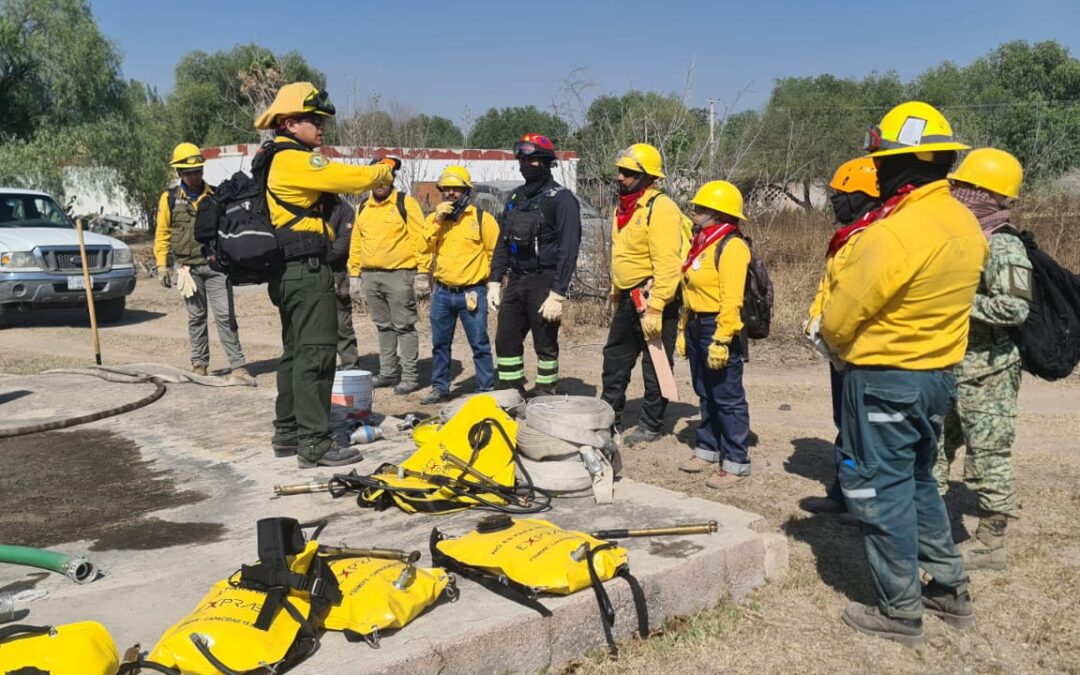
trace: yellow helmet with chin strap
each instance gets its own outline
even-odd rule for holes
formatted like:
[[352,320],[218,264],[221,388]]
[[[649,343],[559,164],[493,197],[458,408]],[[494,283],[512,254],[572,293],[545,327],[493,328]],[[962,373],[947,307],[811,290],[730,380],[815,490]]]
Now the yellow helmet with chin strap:
[[935,107],[920,101],[909,101],[896,106],[886,114],[878,125],[870,127],[865,137],[864,148],[871,157],[882,157],[903,154],[966,150],[971,147],[956,141],[951,126],[945,117]]
[[444,169],[437,182],[437,188],[460,187],[471,189],[473,186],[470,174],[464,167],[457,165],[451,165]]
[[297,82],[285,85],[280,88],[270,106],[260,115],[255,119],[255,128],[262,130],[272,129],[281,118],[303,115],[316,115],[328,117],[334,116],[336,112],[335,106],[330,102],[327,92],[319,89],[309,82]]
[[619,154],[615,163],[616,167],[646,174],[658,178],[665,178],[662,157],[658,149],[651,145],[644,143],[637,143],[628,147]]
[[170,167],[180,170],[185,170],[201,168],[205,165],[205,160],[198,145],[188,142],[182,142],[175,147],[172,153],[170,163]]
[[1023,169],[1019,161],[1010,153],[994,148],[979,148],[971,151],[962,161],[957,169],[947,176],[951,180],[964,182],[1012,199],[1018,198],[1023,179]]
[[744,204],[743,196],[737,187],[729,182],[721,180],[714,180],[706,183],[700,187],[691,202],[692,204],[733,216],[741,220],[746,220],[743,210]]

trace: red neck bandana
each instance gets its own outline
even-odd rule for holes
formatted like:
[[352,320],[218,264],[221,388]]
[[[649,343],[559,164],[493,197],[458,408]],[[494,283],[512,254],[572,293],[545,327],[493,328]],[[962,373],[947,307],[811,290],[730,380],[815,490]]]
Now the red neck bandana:
[[839,228],[829,242],[826,257],[831,258],[855,235],[867,228],[871,224],[887,216],[903,198],[917,188],[912,184],[908,184],[902,187],[879,207],[865,214],[852,224]]
[[736,225],[725,223],[707,226],[695,235],[691,243],[691,248],[685,261],[682,266],[682,273],[685,274],[697,257],[710,246],[728,235],[737,231]]
[[643,189],[627,195],[620,195],[619,200],[619,205],[616,212],[616,221],[617,227],[621,230],[629,221],[633,215],[636,209],[637,203],[643,194],[645,190]]

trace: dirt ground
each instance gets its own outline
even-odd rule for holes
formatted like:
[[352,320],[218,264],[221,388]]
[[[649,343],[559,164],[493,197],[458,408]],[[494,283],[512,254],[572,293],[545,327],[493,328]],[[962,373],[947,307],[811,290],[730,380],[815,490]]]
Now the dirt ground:
[[[1080,460],[1075,439],[1080,426],[1080,377],[1055,385],[1026,378],[1022,392],[1015,460],[1021,515],[1009,528],[1010,568],[1005,572],[972,572],[971,579],[978,624],[970,633],[956,633],[936,619],[927,618],[928,648],[921,653],[855,634],[838,619],[848,600],[870,602],[873,596],[857,528],[843,525],[832,516],[812,516],[798,509],[801,497],[823,494],[831,475],[831,423],[826,366],[800,345],[778,337],[754,348],[745,373],[755,444],[751,451],[754,474],[749,481],[721,494],[705,487],[702,478],[680,474],[675,467],[687,454],[697,409],[693,403],[671,403],[668,414],[673,433],[656,443],[624,452],[624,473],[630,477],[760,513],[789,540],[791,569],[785,580],[770,582],[739,604],[724,602],[711,610],[671,623],[658,637],[626,645],[617,663],[596,654],[568,668],[573,673],[872,672],[1080,673],[1080,526]],[[103,363],[159,362],[182,367],[189,365],[185,313],[178,294],[142,277],[122,323],[101,328]],[[9,327],[0,331],[0,373],[33,373],[48,368],[93,363],[87,321],[76,311],[12,315]],[[279,344],[276,314],[261,286],[236,289],[241,343],[260,387],[272,387]],[[561,359],[562,383],[568,393],[597,395],[604,330],[573,325],[573,313],[596,310],[570,306]],[[961,542],[974,530],[975,500],[962,484],[962,466],[956,465],[947,502],[955,516],[954,535]],[[459,331],[454,349],[454,395],[474,389],[469,351]],[[375,406],[387,414],[422,411],[418,401],[424,392],[401,398],[379,389]],[[377,366],[374,332],[367,317],[357,313],[356,324],[365,368]],[[155,499],[151,492],[132,506],[129,522],[153,529],[153,519],[141,502]],[[635,421],[641,380],[635,374],[626,421]],[[676,372],[684,398],[692,396],[686,363],[677,363]],[[211,328],[211,368],[225,368],[224,357]],[[29,451],[7,439],[0,443],[4,460]],[[136,462],[129,480],[159,481]],[[4,484],[0,510],[11,513],[10,488],[20,481]],[[430,354],[430,332],[421,320],[421,354]],[[106,533],[128,541],[138,529]],[[421,377],[428,377],[430,358],[422,358]],[[198,495],[171,495],[169,499],[193,499]],[[272,411],[267,409],[267,441]]]

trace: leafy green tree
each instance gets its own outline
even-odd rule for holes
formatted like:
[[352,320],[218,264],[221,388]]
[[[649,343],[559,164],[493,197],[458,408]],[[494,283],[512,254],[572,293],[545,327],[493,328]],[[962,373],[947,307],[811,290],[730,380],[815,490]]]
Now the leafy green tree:
[[123,106],[124,83],[119,74],[120,57],[114,45],[100,33],[87,2],[80,0],[8,0],[0,5],[0,140],[13,138],[30,139],[41,129],[81,124],[99,119]]
[[173,119],[173,126],[180,137],[202,146],[221,145],[257,141],[259,136],[253,125],[256,115],[269,105],[281,85],[296,81],[310,81],[319,87],[325,86],[325,75],[307,64],[303,56],[294,51],[279,56],[259,45],[247,44],[209,54],[202,51],[194,51],[184,56],[175,68],[175,89],[167,100]]
[[491,108],[477,119],[468,140],[471,147],[478,148],[510,148],[525,133],[533,132],[547,136],[558,144],[566,140],[569,134],[569,128],[566,122],[558,116],[530,105],[523,107],[509,107],[501,109]]

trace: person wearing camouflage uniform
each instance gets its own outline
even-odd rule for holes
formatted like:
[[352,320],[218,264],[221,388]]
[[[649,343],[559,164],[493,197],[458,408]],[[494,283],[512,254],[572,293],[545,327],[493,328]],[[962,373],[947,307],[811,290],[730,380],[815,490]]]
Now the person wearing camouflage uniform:
[[1020,353],[1008,330],[1026,321],[1032,296],[1032,268],[1024,246],[1009,222],[1008,201],[1018,196],[1023,172],[1017,159],[1002,151],[988,148],[973,150],[949,178],[953,181],[952,194],[976,214],[989,241],[989,255],[974,299],[966,354],[956,369],[957,403],[947,416],[935,473],[940,493],[947,492],[949,468],[960,446],[966,446],[964,480],[979,499],[980,520],[973,543],[963,551],[966,569],[1004,569],[1006,565],[1004,538],[1008,518],[1016,517],[1011,457],[1021,373]]

